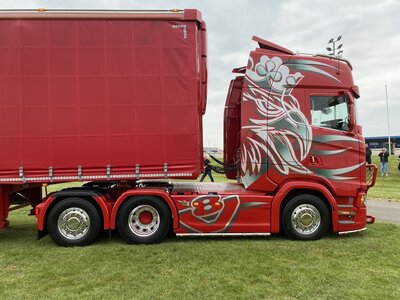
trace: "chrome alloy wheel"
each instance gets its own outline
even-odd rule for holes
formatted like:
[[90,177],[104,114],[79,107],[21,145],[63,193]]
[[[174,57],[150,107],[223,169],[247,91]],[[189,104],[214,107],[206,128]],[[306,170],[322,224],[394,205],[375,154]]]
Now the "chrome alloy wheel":
[[319,210],[315,206],[308,204],[301,204],[292,211],[291,218],[291,222],[293,227],[298,233],[308,235],[314,233],[319,227],[321,223],[321,216]]
[[90,228],[90,218],[87,212],[80,208],[76,207],[72,207],[65,210],[59,215],[57,225],[58,223],[58,229],[61,234],[66,238],[72,240],[76,240],[81,238],[87,234]]
[[147,205],[141,205],[134,208],[129,215],[128,219],[129,225],[130,230],[136,235],[142,237],[146,237],[151,235],[157,231],[159,227],[160,221],[160,216],[158,212],[154,207]]

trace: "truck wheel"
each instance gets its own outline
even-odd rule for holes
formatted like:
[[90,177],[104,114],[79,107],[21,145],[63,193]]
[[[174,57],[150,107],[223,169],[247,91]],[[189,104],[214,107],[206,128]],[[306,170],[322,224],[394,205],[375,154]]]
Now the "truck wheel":
[[298,195],[289,200],[289,201],[285,206],[282,213],[282,227],[283,231],[289,238],[299,240],[316,240],[321,238],[327,231],[329,226],[330,218],[329,210],[323,201],[316,196],[308,194]]
[[136,197],[128,200],[123,204],[119,211],[117,219],[117,228],[122,238],[128,243],[136,243],[138,244],[143,243],[148,244],[160,242],[164,239],[170,229],[171,219],[169,210],[166,204],[160,199],[156,197]]
[[50,236],[55,242],[62,246],[84,246],[93,242],[99,234],[100,230],[100,223],[101,223],[99,214],[97,210],[91,203],[84,199],[78,198],[67,198],[56,204],[51,210],[47,219],[47,228]]

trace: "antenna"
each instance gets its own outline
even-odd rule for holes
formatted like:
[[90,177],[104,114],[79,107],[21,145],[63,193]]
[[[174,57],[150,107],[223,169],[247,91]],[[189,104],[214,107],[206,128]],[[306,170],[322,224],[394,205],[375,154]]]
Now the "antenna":
[[336,45],[341,40],[342,36],[341,35],[336,38],[337,39],[331,38],[328,43],[329,46],[325,49],[329,52],[328,55],[340,58],[342,56],[343,50],[337,51],[343,47],[343,44]]

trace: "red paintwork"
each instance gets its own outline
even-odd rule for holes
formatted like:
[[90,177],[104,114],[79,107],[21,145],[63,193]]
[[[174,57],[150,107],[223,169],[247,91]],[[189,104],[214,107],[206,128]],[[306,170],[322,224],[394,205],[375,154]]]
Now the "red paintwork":
[[374,224],[375,220],[375,217],[370,215],[367,215],[367,224]]
[[[243,83],[243,76],[239,76],[231,81],[228,92],[228,95],[226,99],[224,115],[224,162],[228,164],[235,164],[238,159],[238,155],[237,150],[240,145],[240,102]],[[237,175],[237,171],[235,170],[226,174],[227,179],[236,179]],[[229,133],[238,133],[235,135]]]
[[[266,233],[270,232],[270,209],[272,197],[250,194],[235,195],[229,194],[222,194],[218,195],[203,195],[202,198],[197,195],[174,196],[173,199],[176,201],[179,213],[180,227],[174,232],[179,233]],[[191,203],[190,208],[186,205],[182,205],[182,201]],[[211,206],[211,210],[204,210],[207,205]],[[204,203],[204,198],[211,201]],[[254,204],[254,206],[249,205]]]
[[5,184],[8,178],[20,179],[19,168],[23,168],[24,179],[9,181],[13,183],[49,181],[49,167],[53,168],[53,181],[77,181],[78,166],[82,168],[83,180],[105,179],[107,166],[111,167],[111,176],[122,175],[117,179],[134,179],[138,164],[140,174],[155,178],[165,177],[164,163],[171,177],[197,178],[202,167],[202,116],[206,106],[207,61],[205,40],[205,25],[198,10],[187,10],[179,12],[103,12],[99,13],[79,12],[36,12],[0,13],[0,105],[0,157],[8,157],[0,164],[0,176]]
[[[362,229],[365,228],[366,224],[366,210],[367,212],[366,206],[361,206],[363,207],[355,207],[348,211],[351,211],[355,213],[355,217],[344,217],[341,219],[339,219],[338,226],[338,231],[341,232],[356,230]],[[340,221],[354,221],[354,224],[340,223]]]
[[141,212],[139,216],[139,220],[141,223],[146,225],[151,223],[153,219],[153,215],[149,212],[147,211],[143,211],[145,212]]
[[8,227],[9,223],[9,221],[3,217],[0,221],[0,230],[2,230]]
[[261,49],[266,49],[270,51],[271,52],[283,53],[291,55],[294,55],[294,53],[290,50],[283,47],[275,44],[269,41],[267,41],[259,37],[255,36],[253,36],[251,40],[256,41]]
[[10,190],[8,185],[0,185],[0,230],[7,228],[7,227],[9,223],[7,219],[9,210],[9,194]]
[[[311,121],[309,95],[332,95],[344,90],[349,91],[354,85],[349,66],[346,63],[328,59],[327,58],[294,56],[285,54],[271,54],[263,49],[258,49],[250,53],[252,60],[258,61],[262,55],[278,56],[283,60],[299,59],[332,65],[339,65],[341,70],[340,74],[336,74],[335,69],[323,69],[339,79],[342,83],[336,82],[327,77],[312,73],[307,73],[297,86],[293,90],[292,95],[298,100],[301,110],[305,115],[310,123]],[[321,167],[325,169],[346,167],[356,162],[360,163],[365,159],[365,155],[361,155],[359,145],[354,149],[354,143],[342,142],[336,144],[332,143],[323,144],[314,142],[312,150],[335,150],[351,146],[350,151],[347,151],[341,155],[331,156],[327,156],[322,159],[317,160],[315,166],[311,166],[310,161],[310,156],[303,161],[303,165],[311,167]],[[291,178],[296,180],[301,179],[320,181],[325,181],[320,175],[306,174],[308,175],[291,174],[283,176],[275,171],[273,168],[268,168],[268,176],[261,177],[247,188],[273,192],[282,182]],[[337,195],[356,196],[357,190],[360,186],[361,182],[365,182],[365,177],[358,168],[348,175],[353,175],[354,179],[346,181],[346,183],[331,181],[332,192]],[[345,137],[350,136],[364,145],[364,140],[361,134],[354,132],[350,134],[342,131],[313,126],[312,129],[314,137],[336,134]],[[242,104],[241,114],[242,126],[247,125],[248,120],[255,117],[254,109],[254,104],[249,102],[244,102]],[[242,143],[248,137],[247,132],[241,131],[241,139]],[[245,81],[243,89],[244,94],[249,88]],[[354,120],[354,110],[351,114],[351,119]]]
[[[7,219],[9,212],[10,198],[10,194],[12,197],[12,193],[16,191],[20,190],[20,186],[5,184],[1,185],[0,183],[0,230],[7,228],[9,224],[9,222]],[[36,206],[37,202],[36,196],[32,201],[32,206]]]
[[178,211],[179,221],[179,227],[174,231],[179,234],[202,233],[268,233],[270,229],[270,209],[272,197],[266,196],[263,192],[249,191],[244,189],[242,185],[230,183],[199,183],[186,186],[178,183],[171,192],[171,197],[175,203]]

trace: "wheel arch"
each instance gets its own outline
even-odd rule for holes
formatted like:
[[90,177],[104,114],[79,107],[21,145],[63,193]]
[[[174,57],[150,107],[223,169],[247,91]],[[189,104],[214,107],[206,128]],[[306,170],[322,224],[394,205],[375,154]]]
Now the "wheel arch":
[[48,216],[51,211],[55,205],[66,199],[71,198],[79,198],[86,201],[90,202],[96,209],[100,217],[101,226],[105,230],[110,228],[109,223],[109,210],[105,202],[100,195],[90,192],[76,192],[72,193],[65,192],[61,193],[56,193],[46,200],[37,217],[38,221],[37,222],[38,231],[47,232],[47,222]]
[[[324,194],[320,191],[319,190],[307,189],[292,189],[286,196],[281,203],[280,208],[280,220],[281,222],[282,215],[284,208],[288,202],[296,196],[299,195],[309,194],[317,197],[322,200],[328,209],[331,217],[332,215],[332,209],[331,205]],[[332,226],[332,218],[330,218],[330,226]]]
[[323,185],[319,183],[313,182],[305,182],[297,181],[295,182],[289,182],[282,186],[277,193],[274,198],[272,202],[271,211],[271,233],[279,233],[281,229],[281,218],[283,209],[290,199],[297,195],[304,194],[310,194],[318,197],[324,202],[328,209],[330,213],[330,221],[331,227],[334,232],[338,229],[337,207],[336,202],[331,192]]
[[171,223],[174,229],[179,228],[179,218],[178,214],[177,209],[173,201],[168,195],[168,194],[162,191],[158,190],[135,190],[131,191],[128,191],[124,193],[118,198],[113,207],[111,212],[110,219],[110,228],[114,230],[116,229],[116,223],[118,214],[121,207],[127,200],[137,197],[141,197],[145,196],[158,198],[166,204],[171,214],[172,221]]

